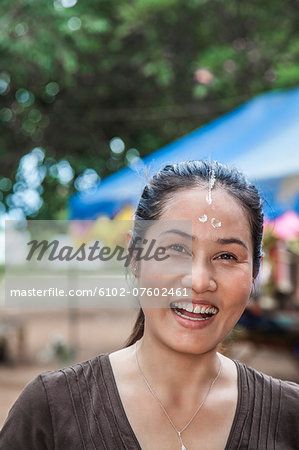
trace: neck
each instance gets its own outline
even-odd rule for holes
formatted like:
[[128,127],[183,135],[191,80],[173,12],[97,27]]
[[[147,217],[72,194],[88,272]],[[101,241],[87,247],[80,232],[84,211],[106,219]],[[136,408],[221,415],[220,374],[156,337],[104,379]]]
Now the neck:
[[177,351],[160,342],[155,341],[152,337],[149,340],[145,334],[137,343],[138,360],[142,371],[151,385],[156,388],[164,399],[171,399],[176,405],[183,404],[188,399],[197,399],[206,391],[218,372],[220,362],[215,348],[203,354],[194,354]]

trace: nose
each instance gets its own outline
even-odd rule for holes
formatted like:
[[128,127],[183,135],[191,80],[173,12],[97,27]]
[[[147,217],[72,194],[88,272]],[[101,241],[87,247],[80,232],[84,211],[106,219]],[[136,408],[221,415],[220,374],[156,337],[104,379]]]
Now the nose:
[[201,260],[203,261],[192,261],[192,269],[190,274],[190,272],[182,277],[181,284],[182,282],[182,287],[191,288],[195,292],[199,294],[208,291],[215,291],[217,288],[217,284],[215,274],[213,268],[209,262]]

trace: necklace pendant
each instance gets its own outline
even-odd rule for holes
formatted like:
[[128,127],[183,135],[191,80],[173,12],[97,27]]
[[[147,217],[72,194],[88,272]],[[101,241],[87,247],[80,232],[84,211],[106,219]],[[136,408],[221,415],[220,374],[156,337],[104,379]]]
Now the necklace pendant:
[[181,450],[187,450],[185,446],[182,444]]

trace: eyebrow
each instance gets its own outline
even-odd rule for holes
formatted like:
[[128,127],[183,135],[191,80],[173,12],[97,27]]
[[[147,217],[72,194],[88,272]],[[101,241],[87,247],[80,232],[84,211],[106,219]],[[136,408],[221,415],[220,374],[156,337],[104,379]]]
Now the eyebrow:
[[217,239],[217,242],[221,244],[227,245],[228,244],[237,244],[244,247],[247,251],[248,249],[248,248],[246,244],[241,240],[237,238],[233,238],[234,237],[230,238],[225,238]]
[[160,236],[164,234],[172,233],[177,234],[183,237],[185,237],[189,239],[195,240],[196,238],[195,236],[191,236],[191,235],[187,233],[177,229],[170,229],[172,230],[168,230],[161,233]]
[[[237,238],[232,237],[230,238],[218,238],[216,242],[223,245],[235,244],[239,245],[243,247],[248,251],[248,248],[246,244],[241,240]],[[196,239],[196,236],[192,235],[177,229],[172,229],[161,233],[160,235],[171,233],[177,234],[183,237],[194,240]]]

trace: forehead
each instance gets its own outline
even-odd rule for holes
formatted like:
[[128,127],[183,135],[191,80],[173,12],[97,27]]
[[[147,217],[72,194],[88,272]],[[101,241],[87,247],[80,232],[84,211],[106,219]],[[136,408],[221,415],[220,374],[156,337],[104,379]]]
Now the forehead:
[[[164,221],[170,221],[183,220],[191,221],[193,234],[198,237],[202,237],[214,239],[223,238],[230,236],[238,237],[244,239],[250,244],[251,240],[251,231],[247,213],[235,199],[228,193],[224,189],[216,188],[211,191],[211,204],[208,203],[207,196],[208,191],[207,187],[198,187],[190,189],[182,190],[175,193],[171,196],[164,206],[160,219]],[[211,222],[213,218],[213,224],[221,222],[221,226],[214,228]],[[206,214],[206,222],[199,221],[199,218],[203,218]]]

